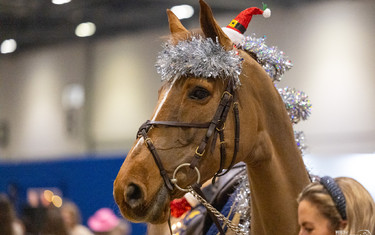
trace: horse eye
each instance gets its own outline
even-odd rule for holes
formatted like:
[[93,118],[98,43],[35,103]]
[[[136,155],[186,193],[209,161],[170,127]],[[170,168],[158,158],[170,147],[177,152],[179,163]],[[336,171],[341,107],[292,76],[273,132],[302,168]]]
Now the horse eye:
[[191,92],[190,91],[189,98],[196,100],[201,100],[206,98],[211,95],[210,94],[209,91],[202,87],[195,87]]

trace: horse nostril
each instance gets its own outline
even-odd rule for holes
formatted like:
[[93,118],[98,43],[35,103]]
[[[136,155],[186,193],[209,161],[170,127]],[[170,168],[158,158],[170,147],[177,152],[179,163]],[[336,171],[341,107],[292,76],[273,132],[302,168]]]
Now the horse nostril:
[[129,184],[125,192],[125,200],[130,207],[133,208],[134,208],[140,205],[143,201],[143,193],[140,187],[137,185],[133,183],[132,183],[130,184]]

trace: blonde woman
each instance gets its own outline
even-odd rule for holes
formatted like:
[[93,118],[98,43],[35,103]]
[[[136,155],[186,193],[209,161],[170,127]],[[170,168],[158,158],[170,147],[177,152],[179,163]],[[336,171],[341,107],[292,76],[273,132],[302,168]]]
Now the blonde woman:
[[297,200],[299,204],[298,209],[298,220],[300,227],[299,235],[333,235],[337,234],[364,235],[375,235],[375,203],[369,192],[358,182],[352,178],[344,177],[339,177],[334,179],[328,176],[324,176],[318,181],[311,183],[302,191]]

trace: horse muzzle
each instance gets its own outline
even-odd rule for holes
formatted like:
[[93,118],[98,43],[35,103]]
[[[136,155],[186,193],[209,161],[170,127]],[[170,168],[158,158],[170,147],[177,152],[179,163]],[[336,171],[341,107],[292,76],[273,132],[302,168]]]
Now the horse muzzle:
[[169,196],[168,191],[162,183],[159,189],[153,197],[148,197],[148,192],[146,186],[141,183],[137,182],[132,182],[124,183],[116,179],[114,183],[114,189],[113,193],[115,201],[120,209],[122,215],[127,219],[133,222],[140,222],[161,223],[165,222],[168,218],[169,212]]

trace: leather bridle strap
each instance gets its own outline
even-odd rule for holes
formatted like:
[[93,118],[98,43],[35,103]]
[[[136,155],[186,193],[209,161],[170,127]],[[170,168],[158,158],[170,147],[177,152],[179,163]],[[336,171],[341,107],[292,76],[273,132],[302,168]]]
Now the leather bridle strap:
[[[226,171],[223,172],[223,168],[222,165],[224,164],[219,164],[222,166],[219,170],[215,175],[212,181],[215,182],[215,178],[218,177],[222,176],[229,172],[230,169],[234,166],[239,148],[240,132],[240,121],[239,116],[238,103],[236,97],[234,96],[233,110],[234,114],[235,122],[235,130],[234,147],[232,159],[230,164]],[[221,144],[221,148],[225,149],[224,137],[224,133],[220,138]],[[221,161],[225,161],[225,156],[226,152],[224,151],[222,152],[221,153]]]
[[159,155],[152,141],[148,136],[147,134],[151,127],[153,126],[160,125],[174,127],[178,127],[199,128],[208,128],[210,124],[209,122],[205,123],[186,123],[182,122],[164,121],[152,121],[148,120],[143,124],[142,124],[138,131],[137,136],[137,138],[142,136],[144,139],[145,143],[147,147],[151,153],[156,164],[159,169],[161,175],[165,184],[168,189],[168,190],[172,191],[174,187],[164,168]]
[[[202,123],[191,123],[172,121],[159,121],[147,120],[139,129],[137,134],[137,138],[143,137],[146,145],[151,153],[163,179],[167,188],[172,191],[174,187],[173,184],[168,176],[166,171],[164,168],[159,155],[152,141],[147,134],[150,129],[154,126],[161,125],[161,126],[195,128],[207,128],[207,131],[200,144],[197,148],[194,155],[189,167],[193,169],[197,166],[201,158],[204,154],[207,144],[211,136],[221,129],[222,130],[229,110],[233,100],[233,86],[232,82],[229,82],[226,89],[223,93],[219,104],[214,116],[210,122]],[[222,171],[222,163],[225,159],[225,153],[222,152],[223,150],[225,152],[225,146],[223,142],[223,137],[222,135],[221,153],[221,164],[220,171]],[[213,138],[212,143],[211,143],[214,147],[217,138]],[[234,162],[233,158],[231,162]],[[234,156],[237,154],[235,152]]]
[[[211,152],[213,152],[216,143],[217,137],[219,134],[220,142],[220,164],[219,169],[212,179],[212,184],[215,184],[215,181],[217,177],[223,175],[231,169],[234,164],[238,150],[238,148],[236,148],[236,140],[232,159],[230,166],[228,167],[226,172],[222,173],[226,159],[226,145],[224,136],[225,122],[232,102],[231,102],[226,105],[223,115],[222,120],[221,120],[223,124],[220,128],[216,126],[216,131],[214,136],[213,139],[211,147]],[[239,136],[238,126],[239,122],[236,121],[240,119],[235,115],[239,113],[234,112],[235,118],[235,140],[237,135]],[[233,108],[238,108],[237,106],[238,102],[234,102]],[[233,100],[236,100],[236,93],[233,93]]]
[[[159,125],[173,127],[200,128],[207,128],[207,131],[200,144],[197,148],[189,167],[192,169],[197,169],[197,165],[204,154],[209,139],[214,135],[211,141],[211,152],[215,146],[218,133],[220,137],[220,167],[214,178],[219,175],[223,175],[229,171],[234,164],[238,150],[239,136],[239,121],[237,104],[232,107],[234,107],[235,123],[235,146],[232,161],[227,171],[221,174],[226,156],[224,137],[224,126],[228,113],[233,101],[234,94],[232,82],[229,82],[226,89],[223,93],[220,102],[213,118],[210,123],[190,123],[171,121],[152,121],[148,120],[138,129],[137,137],[143,137],[147,147],[151,153],[158,168],[165,184],[169,191],[173,191],[174,186],[165,169],[164,168],[159,155],[152,141],[147,134],[151,127]],[[213,221],[216,225],[220,233],[221,234],[225,234],[216,216],[211,211],[207,209],[207,211]],[[192,186],[195,192],[196,192],[204,198],[204,196],[200,189],[200,185],[196,184]]]
[[[231,93],[232,90],[230,85],[228,84],[226,91],[224,91],[216,112],[212,120],[211,121],[205,136],[203,138],[200,144],[196,150],[192,160],[190,164],[190,168],[193,169],[197,166],[201,158],[204,154],[205,149],[208,142],[211,136],[215,133],[216,129],[216,128],[221,127],[223,126],[225,121],[227,112],[225,112],[227,107],[230,107],[232,100],[233,96]],[[215,145],[214,141],[212,144]],[[230,87],[229,89],[227,88]]]
[[174,127],[178,127],[195,128],[208,128],[210,124],[209,122],[203,123],[187,123],[183,122],[165,121],[152,121],[148,120],[146,123],[150,125],[160,125]]
[[[147,135],[146,129],[140,129],[138,133],[138,137],[139,135],[143,136],[145,143],[154,159],[155,162],[159,169],[160,173],[167,188],[171,191],[174,189],[173,185],[170,179],[167,174],[166,170],[164,168],[159,155],[152,141]],[[147,131],[149,129],[148,127]],[[143,124],[141,127],[142,128]]]

